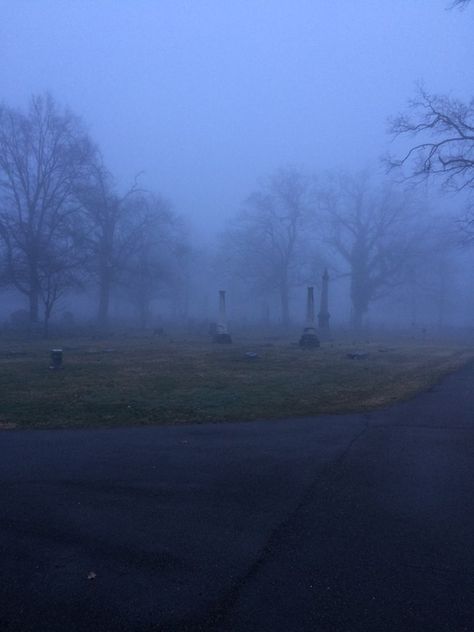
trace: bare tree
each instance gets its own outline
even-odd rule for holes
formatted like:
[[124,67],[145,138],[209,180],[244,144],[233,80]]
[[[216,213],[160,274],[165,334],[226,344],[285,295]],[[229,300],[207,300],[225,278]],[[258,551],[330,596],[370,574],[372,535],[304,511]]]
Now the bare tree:
[[[41,297],[48,293],[46,286],[59,265],[70,269],[69,250],[57,247],[70,234],[77,208],[74,193],[78,183],[84,176],[95,150],[79,121],[69,110],[61,110],[50,95],[33,96],[27,113],[4,105],[0,107],[0,236],[5,252],[5,274],[8,281],[28,298],[31,324],[38,322]],[[61,286],[67,288],[67,276],[63,276]],[[52,303],[48,301],[49,317]]]
[[149,194],[134,199],[133,212],[129,218],[128,232],[133,238],[133,248],[129,248],[129,256],[126,261],[123,276],[123,283],[138,312],[141,328],[147,327],[150,320],[152,301],[169,289],[174,294],[185,285],[180,275],[184,253],[188,251],[186,230],[183,222],[171,209],[169,203],[159,196]]
[[385,296],[406,279],[406,274],[410,267],[410,261],[415,257],[420,233],[413,229],[413,211],[405,196],[396,193],[389,187],[373,189],[367,176],[362,174],[357,176],[339,175],[331,178],[329,183],[320,194],[322,218],[327,232],[327,241],[340,256],[348,268],[344,274],[350,278],[350,290],[352,309],[352,323],[355,328],[360,328],[371,303]]
[[396,137],[403,135],[419,140],[399,159],[390,158],[390,167],[408,166],[411,177],[421,179],[434,175],[439,177],[445,186],[457,190],[474,187],[474,99],[467,104],[443,95],[431,95],[419,86],[417,98],[410,102],[408,112],[397,117],[391,121],[390,132]]
[[439,327],[444,325],[448,308],[452,307],[454,303],[455,281],[458,270],[455,254],[457,247],[457,236],[454,230],[451,218],[444,213],[438,215],[430,213],[429,219],[417,246],[416,256],[410,256],[407,262],[407,270],[405,282],[395,290],[395,297],[403,303],[410,317],[411,326],[417,326],[420,313],[424,305],[425,319],[429,312],[431,320],[436,313]]
[[[417,139],[414,145],[398,159],[389,158],[389,168],[402,167],[408,168],[408,177],[416,182],[435,176],[446,189],[459,192],[465,190],[470,197],[474,192],[474,99],[467,103],[441,95],[430,95],[421,86],[418,90],[418,97],[410,103],[408,112],[399,116],[391,121],[390,130],[395,137],[406,136]],[[462,233],[461,241],[468,243],[474,242],[474,209],[470,204],[465,214],[458,221]]]
[[305,251],[304,243],[305,239],[304,229],[311,207],[311,198],[310,183],[304,175],[293,169],[281,169],[262,184],[261,188],[249,196],[243,209],[238,215],[229,230],[223,235],[220,260],[231,274],[252,286],[253,290],[259,293],[268,293],[276,291],[280,296],[282,323],[286,328],[290,322],[290,290],[297,282]]
[[97,317],[99,326],[104,328],[108,326],[111,294],[113,288],[119,283],[126,266],[127,259],[137,246],[137,234],[138,228],[132,217],[136,207],[134,198],[141,194],[137,182],[122,196],[118,195],[111,175],[100,160],[91,165],[88,182],[76,188],[76,194],[81,206],[83,218],[82,234],[83,238],[82,248],[87,254],[87,265],[89,273],[97,282],[99,294]]
[[45,337],[49,336],[49,324],[53,310],[60,300],[69,290],[81,288],[84,278],[84,254],[77,249],[74,238],[67,239],[61,239],[60,243],[56,242],[54,251],[51,249],[46,256],[42,258],[39,271],[40,285],[40,297],[44,308],[43,331]]

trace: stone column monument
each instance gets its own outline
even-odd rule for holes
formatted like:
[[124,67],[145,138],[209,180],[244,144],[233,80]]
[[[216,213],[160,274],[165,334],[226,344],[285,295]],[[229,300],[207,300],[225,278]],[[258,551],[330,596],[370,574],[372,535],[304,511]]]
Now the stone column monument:
[[299,344],[301,348],[316,348],[320,346],[320,342],[316,334],[315,325],[314,294],[314,287],[307,287],[307,305],[306,326],[300,339]]
[[219,290],[219,317],[214,338],[214,342],[222,344],[228,344],[232,343],[231,337],[228,331],[226,311],[226,294],[225,290]]
[[321,303],[320,307],[320,311],[318,315],[318,319],[319,327],[320,331],[325,334],[329,334],[329,326],[330,314],[328,310],[328,287],[329,277],[327,268],[326,268],[322,277]]

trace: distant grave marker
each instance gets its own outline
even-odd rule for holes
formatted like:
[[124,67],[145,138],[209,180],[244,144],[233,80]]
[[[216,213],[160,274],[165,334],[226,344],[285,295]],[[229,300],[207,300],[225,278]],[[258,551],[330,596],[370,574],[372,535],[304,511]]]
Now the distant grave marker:
[[301,348],[316,348],[320,346],[320,341],[316,334],[315,326],[314,295],[314,287],[307,287],[307,307],[306,326],[300,339],[299,344]]
[[232,344],[232,339],[228,331],[226,311],[226,294],[225,290],[219,290],[219,320],[216,326],[216,332],[213,338],[214,342],[221,344]]
[[63,350],[58,348],[51,350],[50,355],[51,362],[50,366],[50,370],[58,370],[62,368],[63,358]]

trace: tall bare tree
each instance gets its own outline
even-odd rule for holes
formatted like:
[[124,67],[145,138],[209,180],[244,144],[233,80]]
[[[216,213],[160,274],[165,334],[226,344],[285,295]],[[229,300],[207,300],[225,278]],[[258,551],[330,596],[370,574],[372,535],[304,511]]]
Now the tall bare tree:
[[148,327],[150,320],[152,302],[161,295],[170,292],[174,295],[185,288],[185,280],[181,278],[184,254],[188,252],[187,236],[183,221],[173,212],[168,202],[156,195],[149,194],[134,198],[133,212],[129,218],[128,233],[133,240],[133,247],[129,247],[129,255],[125,261],[122,280],[127,292],[137,310],[141,327]]
[[395,192],[389,187],[372,187],[368,176],[364,174],[353,176],[339,174],[330,178],[329,182],[320,194],[321,220],[326,230],[328,243],[340,256],[348,271],[342,273],[350,278],[350,292],[352,308],[352,323],[355,328],[360,328],[371,303],[385,296],[405,280],[412,260],[417,255],[420,232],[414,229],[414,215],[412,206],[404,196]]
[[[454,191],[464,191],[472,197],[474,190],[474,99],[467,103],[442,95],[431,95],[420,87],[417,98],[410,102],[408,112],[391,120],[390,131],[395,137],[408,136],[417,140],[400,158],[389,158],[389,168],[403,167],[408,170],[408,177],[415,181],[425,180],[433,176],[447,189]],[[459,223],[463,233],[463,242],[474,242],[474,209],[470,205],[464,216],[460,218]]]
[[[137,232],[139,228],[133,217],[136,207],[135,197],[141,195],[137,182],[123,195],[118,194],[111,174],[100,159],[91,166],[88,181],[76,189],[76,194],[81,206],[83,219],[82,233],[83,237],[83,249],[87,254],[87,267],[90,275],[97,282],[99,294],[97,313],[98,325],[104,328],[108,326],[111,295],[113,288],[119,283],[126,266],[127,259],[137,246]],[[145,220],[140,216],[140,222]]]
[[[77,208],[75,193],[78,182],[84,178],[95,150],[80,122],[70,111],[61,109],[49,94],[32,97],[27,112],[4,105],[0,106],[0,236],[5,252],[5,272],[7,280],[28,298],[31,324],[39,321],[41,296],[48,292],[46,287],[58,265],[70,269],[72,261],[68,258],[71,250],[58,245],[69,239]],[[64,274],[60,285],[64,288],[68,285],[67,278]]]
[[281,304],[281,317],[283,325],[287,327],[290,322],[290,290],[297,282],[301,269],[305,252],[305,227],[312,204],[310,182],[304,175],[293,169],[281,169],[263,183],[260,189],[249,196],[243,209],[234,220],[232,226],[223,236],[220,259],[231,274],[241,279],[259,293],[278,292]]
[[439,177],[445,186],[457,190],[474,187],[474,99],[467,104],[443,95],[432,95],[419,86],[417,97],[410,102],[408,111],[391,120],[390,131],[395,136],[408,136],[418,140],[401,158],[390,160],[390,166],[395,167],[408,166],[411,177],[423,179],[433,175]]
[[85,272],[84,268],[85,260],[84,253],[79,249],[74,235],[56,240],[54,251],[52,248],[42,259],[39,271],[40,285],[40,297],[43,308],[43,335],[48,338],[50,319],[54,308],[69,290],[81,288],[85,278]]

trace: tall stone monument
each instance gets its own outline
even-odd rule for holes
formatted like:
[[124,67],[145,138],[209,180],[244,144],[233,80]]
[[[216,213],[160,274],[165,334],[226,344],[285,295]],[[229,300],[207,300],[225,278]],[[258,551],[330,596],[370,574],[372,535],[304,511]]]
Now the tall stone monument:
[[222,344],[228,344],[232,343],[231,337],[228,331],[226,309],[226,294],[225,290],[219,290],[219,317],[214,338],[214,342]]
[[299,342],[300,347],[305,348],[316,348],[320,346],[320,342],[316,334],[315,323],[314,296],[314,287],[307,287],[306,324],[302,335]]
[[329,328],[330,314],[328,308],[328,290],[329,276],[327,268],[325,268],[322,278],[321,300],[320,309],[318,316],[319,329],[321,333],[328,335],[329,334],[330,326]]

